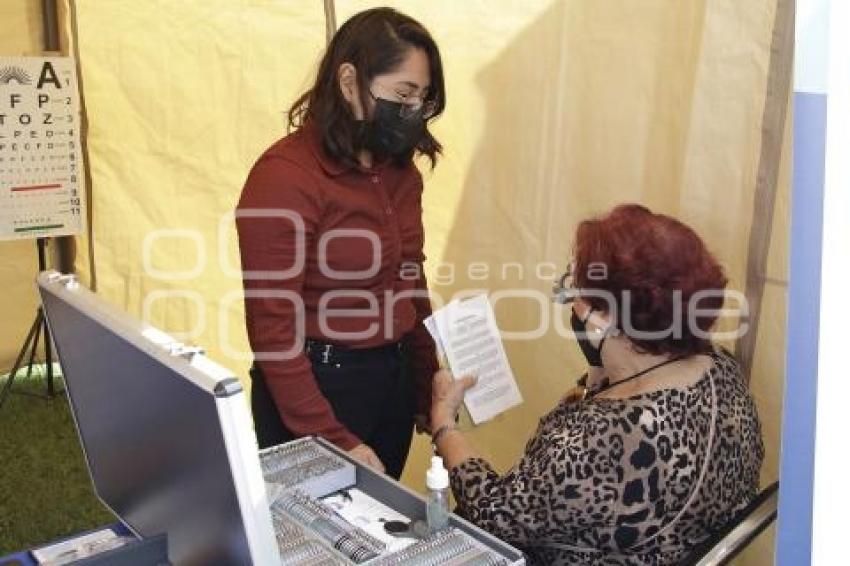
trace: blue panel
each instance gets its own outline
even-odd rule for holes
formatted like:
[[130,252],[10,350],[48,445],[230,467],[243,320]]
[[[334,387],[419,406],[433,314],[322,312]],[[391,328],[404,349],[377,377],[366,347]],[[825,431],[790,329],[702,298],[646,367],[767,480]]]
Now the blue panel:
[[783,415],[779,510],[776,564],[780,566],[802,566],[811,563],[813,485],[820,299],[827,97],[823,94],[797,93],[794,97],[794,170],[792,195],[789,292],[788,296],[787,371]]

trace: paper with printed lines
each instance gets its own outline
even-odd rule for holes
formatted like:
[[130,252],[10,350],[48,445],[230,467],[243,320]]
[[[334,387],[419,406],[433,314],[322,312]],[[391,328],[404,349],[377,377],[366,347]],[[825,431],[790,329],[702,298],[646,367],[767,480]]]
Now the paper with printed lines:
[[464,402],[474,423],[479,424],[493,418],[506,410],[522,403],[522,398],[504,350],[492,307],[486,295],[480,295],[461,301],[457,300],[434,312],[424,323],[434,339],[439,353],[446,361],[455,378],[475,374],[478,378],[477,384],[465,393]]

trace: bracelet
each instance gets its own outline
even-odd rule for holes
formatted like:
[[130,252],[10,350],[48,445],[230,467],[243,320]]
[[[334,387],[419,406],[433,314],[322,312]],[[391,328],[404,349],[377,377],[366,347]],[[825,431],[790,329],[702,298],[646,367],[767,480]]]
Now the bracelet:
[[442,436],[446,433],[451,430],[457,430],[457,427],[455,423],[450,423],[441,426],[436,430],[432,436],[432,444],[436,445],[441,436]]

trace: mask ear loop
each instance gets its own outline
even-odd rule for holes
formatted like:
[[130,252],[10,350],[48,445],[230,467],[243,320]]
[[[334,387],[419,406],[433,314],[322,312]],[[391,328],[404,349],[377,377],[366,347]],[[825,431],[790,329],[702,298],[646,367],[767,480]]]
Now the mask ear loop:
[[[717,398],[713,376],[713,370],[709,370],[708,376],[711,390],[712,400],[709,433],[705,457],[697,482],[688,499],[682,508],[670,522],[651,536],[626,548],[627,551],[646,544],[654,540],[666,532],[676,524],[690,507],[701,489],[704,482],[713,448],[716,429],[717,409]],[[538,541],[538,546],[569,551],[602,554],[609,556],[624,556],[623,554],[590,547],[583,547],[560,543]]]

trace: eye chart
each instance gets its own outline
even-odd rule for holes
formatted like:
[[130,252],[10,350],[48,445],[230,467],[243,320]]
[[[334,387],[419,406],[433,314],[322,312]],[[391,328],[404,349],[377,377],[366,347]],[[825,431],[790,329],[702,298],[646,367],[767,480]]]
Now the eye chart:
[[79,128],[79,101],[74,59],[65,57],[0,57],[0,240],[72,235],[82,232],[85,206]]

